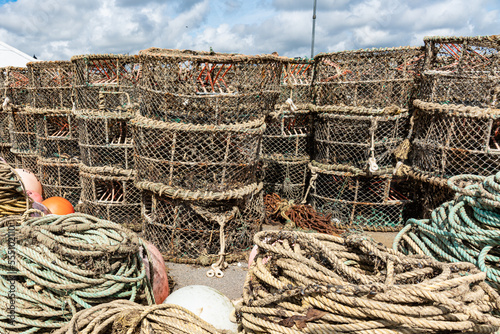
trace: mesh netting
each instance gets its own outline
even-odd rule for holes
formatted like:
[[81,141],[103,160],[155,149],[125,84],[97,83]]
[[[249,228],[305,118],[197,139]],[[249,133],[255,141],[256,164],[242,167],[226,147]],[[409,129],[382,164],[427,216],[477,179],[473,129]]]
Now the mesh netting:
[[314,82],[315,90],[315,101],[317,105],[337,105],[358,106],[378,108],[384,108],[390,105],[394,105],[403,108],[407,108],[415,90],[414,77],[422,68],[425,50],[421,47],[400,47],[395,48],[347,51],[324,54],[320,54],[315,57],[316,66]]
[[14,166],[15,166],[16,162],[15,156],[14,153],[11,152],[11,145],[9,144],[0,144],[0,157],[4,159],[9,165]]
[[89,167],[111,167],[126,170],[130,170],[134,168],[132,132],[127,122],[133,117],[130,113],[124,112],[93,112],[87,111],[84,113],[78,113],[77,118],[79,122],[79,143],[82,163]]
[[105,54],[100,55],[85,55],[73,56],[71,60],[75,66],[76,76],[74,86],[76,105],[76,109],[117,111],[115,109],[137,102],[139,98],[136,86],[141,75],[141,66],[136,56]]
[[39,61],[35,62],[29,62],[27,65],[29,77],[30,105],[35,108],[48,108],[55,109],[64,108],[69,109],[73,107],[72,94],[72,87],[74,76],[74,65],[69,61]]
[[0,95],[2,103],[7,96],[10,100],[13,105],[26,105],[29,99],[28,94],[28,88],[29,81],[27,68],[23,67],[2,67],[0,70]]
[[281,77],[280,94],[277,103],[282,105],[287,99],[291,99],[296,104],[300,103],[305,104],[312,102],[312,88],[311,86],[313,74],[313,62],[309,60],[293,59],[284,64]]
[[4,111],[2,110],[2,106],[0,106],[0,145],[4,145],[9,144],[10,146],[11,141],[11,137],[10,133],[11,125],[10,126],[11,119],[10,112],[8,111]]
[[[140,232],[142,228],[141,217],[141,191],[134,186],[134,178],[135,174],[131,171],[127,172],[120,172],[111,168],[89,168],[80,164],[80,172],[82,188],[79,209],[79,211],[92,215],[101,219],[109,220],[115,222],[135,231]],[[99,174],[95,173],[97,170]]]
[[423,172],[446,178],[461,174],[472,174],[488,176],[497,172],[500,165],[500,113],[496,110],[466,107],[458,105],[443,105],[415,100],[416,111],[414,137],[411,156],[414,168]]
[[39,171],[38,175],[44,191],[44,198],[59,196],[69,200],[74,207],[78,204],[80,198],[81,188],[79,172],[79,166],[78,161],[62,161],[58,159],[48,159],[39,157],[38,161]]
[[16,151],[16,153],[24,153],[35,154],[37,151],[36,128],[35,113],[24,109],[15,109],[10,113],[11,117],[10,124],[11,128],[10,130],[12,142],[12,149]]
[[424,38],[426,46],[427,57],[419,95],[422,100],[430,102],[460,104],[483,107],[500,107],[500,59],[498,51],[500,50],[500,40],[499,35],[493,36],[463,37],[428,37]]
[[365,170],[374,163],[380,168],[393,167],[395,160],[393,154],[395,150],[407,136],[409,116],[407,111],[388,108],[381,110],[372,109],[368,110],[356,107],[340,107],[330,106],[327,113],[320,113],[316,116],[314,141],[315,145],[315,160],[321,163],[334,165],[351,166],[358,169]]
[[14,168],[26,169],[27,170],[33,173],[38,176],[39,172],[38,162],[38,158],[36,154],[34,153],[29,153],[19,152],[11,148],[11,151],[14,156]]
[[311,186],[311,205],[319,212],[332,214],[332,222],[338,226],[345,228],[350,226],[359,227],[366,230],[379,230],[384,231],[397,230],[403,227],[403,209],[410,201],[410,194],[399,186],[397,181],[390,175],[369,176],[355,175],[349,172],[342,172],[317,168],[313,162],[311,166],[312,177]]
[[156,120],[189,123],[194,124],[221,124],[244,123],[262,118],[265,113],[272,110],[280,92],[279,88],[282,64],[286,59],[269,55],[253,56],[159,49],[151,48],[140,52],[140,59],[143,66],[141,80],[139,85],[142,99],[140,109],[142,115]]
[[36,109],[37,111],[35,118],[36,123],[38,155],[44,158],[56,158],[63,160],[79,159],[80,155],[80,151],[78,145],[78,130],[76,120],[74,116],[69,110],[65,112],[63,111]]
[[194,125],[179,123],[170,123],[151,120],[138,115],[132,122],[136,161],[136,168],[139,180],[151,182],[189,190],[204,191],[224,191],[239,188],[249,184],[255,183],[257,159],[263,132],[266,128],[263,120],[237,125]]
[[181,262],[186,259],[191,259],[197,262],[204,262],[202,258],[218,255],[221,249],[221,229],[216,217],[222,217],[225,221],[223,231],[225,245],[224,252],[229,255],[247,250],[253,245],[253,235],[259,231],[264,217],[264,208],[262,191],[258,190],[240,199],[235,199],[224,201],[191,201],[160,196],[148,191],[144,191],[143,203],[144,237],[157,246],[167,260],[177,262]]
[[307,177],[309,169],[308,167],[309,159],[305,159],[292,161],[280,160],[270,160],[264,159],[264,162],[262,178],[264,183],[264,191],[266,194],[277,193],[282,199],[291,200],[298,204],[303,200]]

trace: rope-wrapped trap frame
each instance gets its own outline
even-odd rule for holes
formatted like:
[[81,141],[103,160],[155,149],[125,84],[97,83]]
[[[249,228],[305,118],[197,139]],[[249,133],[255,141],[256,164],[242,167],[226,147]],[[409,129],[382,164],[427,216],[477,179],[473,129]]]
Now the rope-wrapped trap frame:
[[141,191],[134,186],[135,171],[131,170],[127,171],[107,167],[97,168],[90,168],[84,165],[80,165],[80,173],[82,189],[79,207],[79,211],[92,215],[101,219],[109,220],[117,223],[137,232],[142,231],[141,214]]
[[266,127],[263,118],[246,124],[228,125],[202,125],[155,121],[138,115],[130,122],[133,128],[133,136],[138,180],[156,183],[161,187],[165,186],[203,192],[208,191],[223,191],[240,188],[256,182],[256,169],[262,136]]
[[309,170],[308,166],[310,161],[308,158],[300,158],[296,159],[284,160],[263,159],[263,166],[262,179],[264,183],[264,192],[267,194],[276,193],[282,198],[288,200],[292,200],[296,203],[300,203],[303,199]]
[[274,110],[274,105],[279,94],[279,88],[282,65],[287,58],[266,55],[250,56],[246,55],[211,53],[151,48],[140,52],[139,57],[143,67],[139,86],[142,98],[140,111],[143,116],[156,120],[197,124],[223,124],[244,123],[260,119],[269,111]]
[[245,281],[243,292],[244,302],[238,311],[245,333],[285,333],[289,334],[310,333],[334,333],[381,334],[404,333],[409,334],[432,333],[493,333],[500,328],[500,320],[489,312],[497,313],[500,307],[499,294],[484,282],[486,274],[469,263],[442,263],[423,256],[407,256],[369,241],[364,236],[354,235],[344,238],[324,234],[282,231],[259,232],[254,239],[259,251]]
[[212,196],[204,196],[198,193],[192,193],[193,197],[187,198],[173,198],[157,194],[146,188],[144,192],[142,213],[144,224],[143,233],[145,238],[159,248],[165,258],[169,261],[210,265],[220,255],[225,253],[227,261],[241,260],[244,256],[242,252],[248,250],[252,245],[252,238],[255,232],[259,231],[265,215],[261,183],[253,185],[237,195],[229,193],[216,194]]
[[69,61],[39,61],[27,63],[29,80],[30,102],[31,107],[36,108],[59,109],[70,109],[73,107],[72,88],[74,77],[74,64]]
[[365,230],[384,231],[394,231],[403,228],[403,208],[411,202],[410,195],[398,185],[397,179],[393,179],[392,174],[368,175],[359,175],[349,172],[335,170],[330,166],[321,164],[314,161],[310,164],[311,172],[311,183],[310,188],[311,204],[319,213],[331,213],[332,223],[340,228],[353,227],[359,227]]
[[25,67],[0,67],[0,94],[2,104],[7,96],[13,105],[19,106],[26,105],[29,99],[28,95],[28,86],[29,82],[28,73],[28,69]]
[[419,98],[425,101],[430,102],[449,104],[461,104],[469,106],[500,108],[500,38],[498,34],[491,36],[463,37],[443,37],[437,36],[425,37],[426,57],[425,70],[422,76],[422,83],[420,89]]
[[415,92],[415,77],[420,71],[423,65],[424,51],[423,47],[399,47],[395,48],[374,49],[336,52],[316,55],[314,59],[316,64],[313,82],[315,93],[315,103],[320,106],[329,105],[339,105],[381,108],[393,105],[402,108],[409,108],[409,103]]
[[73,206],[76,206],[79,202],[81,190],[81,185],[79,173],[79,162],[77,159],[69,160],[63,160],[55,158],[45,158],[39,157],[38,162],[39,171],[38,176],[43,188],[45,198],[56,196],[62,197],[70,201]]
[[141,66],[136,56],[109,54],[99,54],[95,55],[80,55],[71,57],[71,60],[75,66],[76,76],[74,83],[76,110],[90,110],[95,111],[100,110],[115,111],[120,107],[124,107],[132,103],[136,103],[139,99],[138,93],[136,87],[141,75]]
[[130,112],[122,111],[111,112],[95,111],[85,111],[76,113],[79,126],[79,143],[82,163],[86,166],[94,168],[109,167],[125,170],[132,170],[134,167],[134,159],[132,133],[128,123],[133,116]]
[[455,175],[464,174],[489,175],[498,171],[500,164],[500,109],[495,109],[475,107],[469,107],[461,105],[444,105],[415,99],[414,104],[417,109],[415,116],[415,126],[412,150],[412,163],[414,168],[422,172],[439,177],[448,178]]
[[409,115],[407,110],[391,107],[380,109],[374,109],[357,107],[327,106],[315,108],[316,112],[314,141],[315,147],[315,160],[321,163],[338,166],[353,167],[354,169],[376,171],[380,168],[386,168],[394,166],[395,162],[394,152],[407,136],[409,121]]

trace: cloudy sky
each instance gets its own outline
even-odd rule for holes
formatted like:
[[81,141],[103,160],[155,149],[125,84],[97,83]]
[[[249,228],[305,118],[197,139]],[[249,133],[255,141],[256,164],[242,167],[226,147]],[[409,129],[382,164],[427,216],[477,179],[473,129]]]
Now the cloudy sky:
[[[65,60],[76,54],[99,53],[134,53],[151,46],[176,49],[209,50],[211,46],[216,52],[235,52],[249,54],[271,53],[275,51],[284,56],[310,56],[313,0],[16,0],[0,0],[0,40],[42,60]],[[423,45],[422,38],[427,35],[484,35],[500,33],[500,0],[317,0],[316,40],[314,53],[364,48],[409,45]]]

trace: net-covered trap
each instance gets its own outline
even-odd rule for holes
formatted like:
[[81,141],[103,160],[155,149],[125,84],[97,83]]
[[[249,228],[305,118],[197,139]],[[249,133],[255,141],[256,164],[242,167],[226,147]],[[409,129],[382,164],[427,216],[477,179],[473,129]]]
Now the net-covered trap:
[[141,66],[136,56],[109,54],[99,54],[95,55],[80,55],[71,57],[71,60],[75,66],[76,76],[74,83],[75,99],[77,110],[98,110],[115,111],[119,108],[137,102],[139,98],[136,86],[139,81],[141,74]]
[[35,120],[36,120],[37,154],[44,158],[56,158],[62,160],[78,159],[80,156],[80,151],[78,145],[78,133],[77,120],[70,110],[56,109],[44,109],[38,108],[32,110],[36,113]]
[[427,53],[425,67],[422,77],[422,83],[420,89],[419,98],[428,102],[459,104],[470,106],[500,108],[500,38],[498,34],[493,36],[463,37],[443,37],[437,36],[424,38]]
[[203,192],[208,191],[224,191],[237,189],[256,182],[256,170],[262,135],[265,129],[264,119],[257,120],[246,124],[226,125],[201,125],[156,121],[138,115],[130,122],[133,128],[133,138],[138,176],[138,180],[154,183],[172,188],[190,190]]
[[408,108],[411,99],[415,92],[415,77],[420,71],[423,64],[424,52],[423,47],[400,47],[392,48],[346,51],[322,54],[315,56],[316,67],[313,82],[315,93],[315,101],[317,105],[335,105],[358,106],[378,108],[384,108],[390,105],[394,105],[401,108]]
[[36,122],[35,118],[36,114],[31,108],[30,110],[22,108],[20,109],[16,109],[10,112],[10,131],[12,142],[12,148],[14,153],[18,153],[37,154]]
[[38,164],[38,158],[37,154],[33,153],[29,153],[19,152],[11,148],[11,153],[13,154],[14,158],[14,164],[15,168],[25,169],[30,171],[36,175],[38,175],[39,171]]
[[7,97],[11,104],[19,106],[27,104],[29,98],[28,89],[29,80],[28,75],[28,71],[26,67],[7,67],[0,67],[0,94],[2,105]]
[[267,194],[277,193],[282,199],[292,200],[296,203],[300,203],[303,199],[306,186],[307,178],[309,171],[308,163],[311,161],[307,158],[298,158],[300,159],[281,160],[263,159],[262,174],[262,179],[264,183],[264,192]]
[[314,64],[313,60],[305,59],[291,59],[283,65],[283,70],[281,75],[280,94],[276,104],[284,104],[289,99],[298,105],[312,103],[312,83]]
[[4,159],[9,165],[14,166],[16,163],[16,159],[14,153],[12,153],[10,144],[0,144],[0,157]]
[[38,61],[36,62],[30,62],[27,64],[29,80],[29,89],[30,93],[29,97],[30,105],[35,108],[62,109],[71,109],[73,106],[72,91],[72,87],[74,76],[74,65],[69,61]]
[[39,157],[38,162],[39,171],[38,176],[44,191],[44,197],[47,198],[55,196],[60,196],[70,201],[73,206],[77,205],[80,199],[81,187],[79,172],[79,163],[77,159],[69,160],[63,160],[55,158],[45,158]]
[[414,136],[411,155],[413,167],[417,170],[435,176],[446,178],[461,174],[473,174],[486,176],[497,172],[500,165],[500,110],[487,108],[471,107],[460,105],[445,105],[417,100],[414,103],[416,109]]
[[103,167],[110,167],[123,170],[132,170],[134,167],[134,150],[132,136],[132,131],[128,123],[132,116],[131,112],[119,111],[114,112],[90,111],[86,111],[77,114],[79,130],[79,144],[82,162],[85,166],[98,168]]
[[394,155],[395,151],[407,136],[409,121],[409,115],[407,110],[394,107],[387,107],[383,109],[373,109],[357,107],[327,106],[315,108],[318,113],[315,119],[315,132],[314,136],[315,152],[314,160],[324,164],[334,165],[347,170],[358,171],[368,171],[374,172],[379,169],[393,167],[396,160]]
[[375,176],[357,175],[350,172],[337,171],[325,165],[312,161],[311,166],[311,186],[310,193],[312,206],[320,213],[331,213],[332,223],[339,228],[356,227],[366,230],[393,231],[401,229],[404,223],[403,210],[411,201],[409,192],[404,187],[399,185],[399,181],[390,174],[383,174]]
[[216,194],[212,197],[197,193],[192,193],[190,197],[175,198],[163,196],[151,191],[153,189],[144,189],[142,214],[144,223],[143,234],[146,239],[156,245],[163,254],[165,259],[177,262],[196,263],[209,266],[220,254],[226,254],[226,261],[231,262],[238,260],[245,256],[242,252],[248,250],[252,245],[252,239],[254,234],[259,231],[265,215],[262,190],[262,184],[254,184],[238,194]]
[[262,118],[264,114],[272,110],[280,92],[280,78],[283,64],[287,59],[270,55],[250,56],[246,55],[210,53],[151,48],[140,52],[140,59],[143,67],[139,86],[141,93],[141,102],[140,111],[143,116],[157,120],[197,124],[223,124],[244,123]]
[[97,168],[89,168],[84,165],[80,165],[80,174],[82,187],[80,200],[79,211],[86,213],[99,218],[112,221],[138,232],[142,230],[141,215],[141,191],[135,187],[134,182],[135,172],[131,170],[127,171],[119,170],[107,167]]

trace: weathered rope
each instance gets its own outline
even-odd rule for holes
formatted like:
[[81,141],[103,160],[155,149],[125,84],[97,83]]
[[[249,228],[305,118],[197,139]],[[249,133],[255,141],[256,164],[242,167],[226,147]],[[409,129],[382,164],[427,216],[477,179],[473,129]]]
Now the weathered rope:
[[459,195],[455,200],[444,203],[433,211],[431,218],[422,220],[410,219],[407,224],[394,240],[393,248],[408,254],[424,254],[439,260],[454,262],[465,261],[473,264],[486,273],[488,281],[496,287],[500,287],[500,270],[496,268],[500,257],[500,253],[497,248],[500,244],[500,171],[496,174],[486,177],[474,175],[466,175],[454,176],[448,180],[449,187]]
[[407,256],[369,241],[361,235],[352,235],[345,239],[332,235],[284,231],[267,231],[256,234],[254,240],[260,250],[247,276],[243,292],[244,302],[238,311],[245,333],[437,333],[491,333],[499,329],[500,319],[489,313],[499,309],[500,297],[496,291],[484,283],[485,274],[469,263],[442,263],[424,256]]
[[[0,304],[5,305],[9,304],[9,293],[14,296],[15,304],[13,322],[4,317],[0,317],[0,329],[12,333],[49,332],[62,326],[74,315],[82,309],[116,299],[137,300],[151,304],[155,302],[144,264],[141,259],[141,249],[146,247],[136,234],[115,223],[82,214],[72,214],[64,216],[51,215],[43,217],[27,219],[27,214],[16,221],[11,219],[11,226],[2,228],[2,238],[10,238],[0,243],[0,274],[3,278],[0,282]],[[15,256],[10,256],[13,249]]]
[[26,211],[30,207],[29,199],[25,193],[20,177],[17,174],[7,163],[0,161],[0,217],[12,215],[19,215]]

